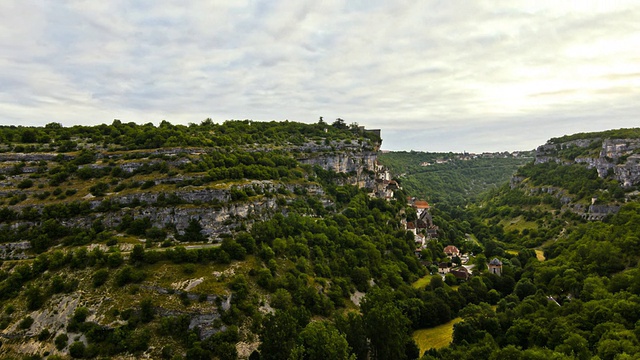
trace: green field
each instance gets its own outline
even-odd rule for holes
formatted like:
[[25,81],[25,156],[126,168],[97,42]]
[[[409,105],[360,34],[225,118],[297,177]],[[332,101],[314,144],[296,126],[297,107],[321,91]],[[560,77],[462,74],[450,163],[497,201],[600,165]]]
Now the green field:
[[453,334],[453,326],[462,320],[462,318],[458,317],[444,324],[432,328],[422,329],[415,331],[412,336],[420,350],[420,354],[422,354],[427,350],[431,348],[439,349],[447,346],[451,343]]
[[434,276],[441,276],[439,275],[433,275],[427,274],[427,275],[419,279],[413,283],[412,282],[412,287],[416,289],[422,289],[430,284],[431,278]]
[[535,250],[537,259],[541,261],[545,261],[544,251],[540,250],[537,249]]
[[505,219],[499,222],[504,227],[505,231],[512,231],[516,230],[521,232],[522,230],[529,229],[535,229],[539,226],[535,222],[529,221],[524,220],[522,216],[517,217],[512,219]]

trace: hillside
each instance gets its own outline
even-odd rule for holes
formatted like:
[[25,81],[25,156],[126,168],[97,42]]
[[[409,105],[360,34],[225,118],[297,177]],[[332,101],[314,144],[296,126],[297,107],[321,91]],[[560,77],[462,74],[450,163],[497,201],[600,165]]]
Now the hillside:
[[[601,134],[585,134],[538,148],[535,159],[499,157],[462,160],[456,154],[389,153],[391,174],[378,161],[381,133],[343,124],[235,121],[216,124],[207,120],[190,126],[123,123],[93,126],[0,127],[2,150],[0,217],[0,357],[9,359],[132,358],[193,359],[517,359],[630,358],[640,353],[640,305],[637,263],[640,258],[640,205],[634,178],[619,176],[621,168],[634,170],[635,138],[603,138]],[[418,200],[406,178],[431,171],[444,182],[461,185],[455,197],[445,198],[446,186],[437,207]],[[438,347],[421,353],[411,334],[433,334],[423,329],[442,329]],[[513,172],[503,185],[490,173],[498,161]],[[589,140],[572,162],[562,154],[584,138]],[[583,157],[616,164],[605,173]],[[398,183],[387,178],[405,167],[405,178]],[[475,197],[469,195],[480,189],[493,189]]]
[[470,154],[441,153],[413,152],[389,152],[380,154],[379,161],[390,169],[392,173],[396,174],[404,189],[413,196],[419,197],[433,203],[444,203],[455,205],[471,202],[476,199],[478,195],[486,191],[500,186],[509,180],[519,166],[523,165],[532,159],[530,152]]
[[0,132],[3,141],[0,213],[2,225],[0,286],[2,357],[100,357],[149,356],[153,358],[246,358],[260,350],[265,358],[281,358],[274,345],[287,352],[305,344],[306,338],[294,339],[290,347],[282,347],[282,338],[271,338],[270,328],[296,315],[288,331],[335,336],[347,346],[343,329],[339,333],[333,322],[308,323],[312,316],[333,320],[334,311],[354,306],[370,283],[395,287],[414,280],[424,272],[399,226],[401,204],[368,197],[375,181],[376,152],[380,142],[379,133],[348,127],[337,121],[333,124],[265,123],[232,120],[219,125],[207,120],[198,125],[179,126],[164,122],[158,126],[116,122],[110,125],[66,128],[54,123],[43,127],[1,127]]
[[[508,293],[501,291],[503,298],[493,303],[488,297],[481,301],[498,305],[494,310],[483,304],[468,306],[458,314],[464,319],[454,327],[452,346],[439,350],[431,350],[422,359],[526,358],[583,359],[614,359],[637,356],[640,349],[637,329],[640,300],[637,296],[637,263],[640,258],[639,243],[640,203],[637,197],[638,182],[618,175],[621,168],[636,170],[627,160],[634,157],[637,138],[604,138],[612,134],[634,135],[637,129],[627,129],[623,132],[617,131],[563,137],[562,141],[554,139],[538,148],[535,161],[520,168],[510,183],[485,195],[477,203],[464,208],[444,206],[434,213],[434,221],[448,234],[462,242],[465,234],[470,234],[482,244],[482,257],[501,259],[503,282],[506,269],[511,269],[514,282]],[[580,152],[579,156],[613,164],[613,171],[601,172],[588,161],[568,160],[566,151]],[[497,285],[493,278],[484,276],[480,279],[488,289]],[[546,260],[541,261],[533,256],[533,249],[543,249]],[[558,152],[549,154],[552,147]]]

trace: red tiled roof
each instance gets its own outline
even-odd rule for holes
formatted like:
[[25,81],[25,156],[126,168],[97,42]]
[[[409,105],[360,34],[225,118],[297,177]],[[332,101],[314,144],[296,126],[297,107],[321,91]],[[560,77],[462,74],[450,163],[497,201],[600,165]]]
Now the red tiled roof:
[[445,247],[443,251],[444,253],[449,254],[459,253],[459,252],[458,248],[452,245],[448,245],[450,246]]
[[430,207],[427,201],[420,200],[416,200],[414,204],[416,208],[421,209],[426,209],[430,208]]

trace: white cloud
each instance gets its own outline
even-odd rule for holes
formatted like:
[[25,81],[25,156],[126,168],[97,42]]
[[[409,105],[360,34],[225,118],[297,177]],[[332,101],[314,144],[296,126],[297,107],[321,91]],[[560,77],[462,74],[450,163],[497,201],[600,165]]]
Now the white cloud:
[[532,148],[552,137],[568,133],[636,126],[640,82],[640,6],[631,1],[539,1],[535,2],[491,1],[346,1],[240,1],[236,2],[128,1],[4,1],[0,7],[0,124],[42,124],[55,120],[65,124],[110,122],[114,118],[142,122],[197,122],[209,116],[219,121],[232,118],[251,118],[257,120],[286,119],[311,122],[339,117],[382,129],[386,148],[439,151],[460,150],[476,151]]

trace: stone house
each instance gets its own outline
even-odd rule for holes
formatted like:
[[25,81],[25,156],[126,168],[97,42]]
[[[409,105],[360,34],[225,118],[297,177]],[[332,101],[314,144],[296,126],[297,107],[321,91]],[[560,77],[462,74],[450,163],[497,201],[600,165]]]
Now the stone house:
[[502,262],[497,258],[493,258],[489,263],[488,267],[490,273],[495,274],[500,276],[502,271]]

